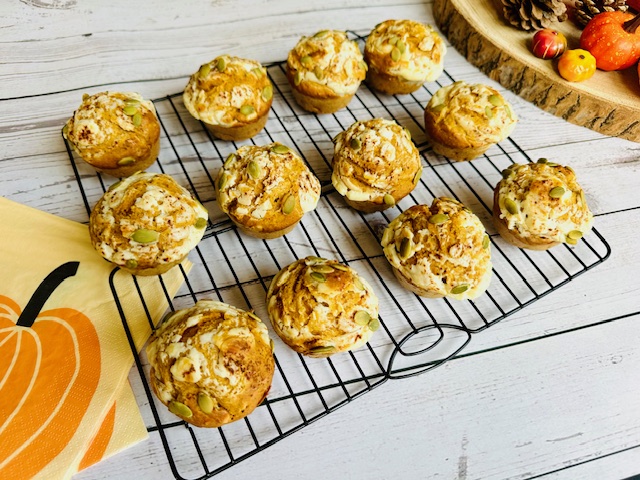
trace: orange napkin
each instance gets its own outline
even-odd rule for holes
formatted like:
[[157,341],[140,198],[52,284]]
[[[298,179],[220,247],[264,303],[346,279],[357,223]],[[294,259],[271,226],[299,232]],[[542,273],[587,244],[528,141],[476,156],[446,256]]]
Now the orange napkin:
[[148,433],[138,409],[133,392],[127,381],[106,416],[78,466],[78,470],[82,470],[116,454],[128,447],[148,438]]
[[[147,311],[155,324],[169,306],[165,292],[172,298],[184,282],[184,273],[177,267],[161,277],[136,277],[115,269],[97,254],[90,243],[87,226],[51,215],[13,202],[0,197],[0,267],[0,478],[69,478],[81,465],[82,460],[122,389],[133,362],[132,352],[124,330],[118,305],[124,314],[137,349],[141,348],[151,332]],[[191,265],[187,260],[182,266],[187,272]]]

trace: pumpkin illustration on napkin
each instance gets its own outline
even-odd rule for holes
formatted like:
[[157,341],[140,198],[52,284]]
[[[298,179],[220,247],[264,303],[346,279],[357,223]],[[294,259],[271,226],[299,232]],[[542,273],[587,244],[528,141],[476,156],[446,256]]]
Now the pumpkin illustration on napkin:
[[[56,308],[41,312],[45,303],[65,279],[76,274],[80,262],[69,262],[60,266],[45,278],[22,311],[19,304],[13,299],[0,295],[0,395],[3,400],[0,404],[0,478],[25,478],[33,476],[58,454],[73,436],[83,416],[78,413],[86,412],[97,386],[100,376],[100,342],[92,322],[83,314],[71,308]],[[57,442],[49,441],[52,436],[58,438]]]
[[[61,218],[0,197],[0,222],[3,226],[0,242],[0,398],[0,479],[21,479],[68,480],[79,470],[146,438],[147,431],[127,379],[137,353],[149,336],[152,328],[162,317],[191,267],[188,259],[178,268],[157,277],[135,277],[104,261],[91,244],[87,225]],[[112,408],[117,401],[114,418]]]

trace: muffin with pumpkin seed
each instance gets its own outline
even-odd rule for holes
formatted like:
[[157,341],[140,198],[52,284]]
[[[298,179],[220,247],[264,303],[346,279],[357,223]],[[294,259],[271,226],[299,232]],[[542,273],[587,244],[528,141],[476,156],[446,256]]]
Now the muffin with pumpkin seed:
[[255,314],[221,302],[200,299],[193,307],[174,312],[154,332],[146,350],[151,369],[149,379],[153,390],[157,397],[173,413],[189,423],[199,427],[215,428],[243,418],[251,413],[266,397],[270,389],[275,369],[271,340],[268,335],[267,327]]
[[457,161],[468,161],[480,156],[493,145],[507,138],[516,126],[517,118],[509,104],[501,94],[493,88],[482,84],[468,84],[462,81],[458,81],[452,84],[442,87],[436,91],[429,101],[424,112],[424,124],[425,132],[435,152]]
[[352,268],[333,260],[316,257],[305,257],[283,268],[271,281],[266,298],[268,314],[275,331],[282,340],[295,351],[306,356],[321,358],[330,356],[337,353],[358,348],[368,342],[374,331],[379,328],[378,309],[378,300],[369,283]]
[[251,138],[260,132],[266,124],[273,97],[273,88],[265,69],[258,61],[226,55],[222,55],[203,65],[190,78],[183,93],[183,101],[186,108],[193,117],[201,121],[214,136],[223,140],[236,141]]
[[392,268],[395,276],[403,287],[421,296],[432,298],[448,297],[459,300],[477,298],[489,287],[492,271],[490,240],[480,219],[461,203],[453,199],[444,197],[434,198],[431,206],[423,205],[415,205],[406,210],[392,221],[385,230],[381,242],[384,253]]
[[290,232],[307,212],[314,210],[319,200],[321,187],[320,183],[297,153],[284,144],[275,142],[263,146],[249,145],[241,147],[234,153],[230,154],[219,172],[215,183],[217,199],[220,207],[241,230],[249,235],[263,239],[277,238]]
[[100,199],[92,210],[89,222],[89,232],[92,245],[106,260],[135,275],[158,275],[164,273],[181,262],[203,237],[208,219],[208,212],[188,191],[167,174],[138,172],[113,185]]
[[413,143],[409,132],[394,121],[381,118],[376,118],[366,121],[357,121],[334,138],[334,154],[332,164],[332,183],[337,192],[343,196],[347,204],[356,209],[365,212],[380,211],[394,206],[414,189],[418,182],[422,173],[421,158],[418,150]]
[[535,250],[545,250],[563,243],[574,245],[593,227],[593,216],[586,202],[583,189],[579,184],[574,171],[570,167],[560,165],[543,158],[536,163],[514,164],[503,171],[503,178],[494,188],[493,218],[496,228],[503,239],[517,247]]
[[292,88],[293,95],[298,104],[305,110],[316,113],[333,113],[347,106],[351,100],[366,75],[366,65],[358,45],[355,41],[348,39],[345,32],[333,30],[322,30],[309,37],[302,37],[288,55],[286,66],[286,76]]
[[106,91],[91,95],[85,94],[81,103],[63,128],[63,136],[80,158],[100,172],[116,177],[125,177],[147,168],[156,161],[160,148],[160,125],[153,103],[142,98],[137,92],[112,92]]
[[443,73],[446,50],[445,43],[435,30],[429,25],[410,20],[395,20],[391,19],[380,23],[371,31],[365,43],[364,58],[368,66],[366,82],[373,88],[386,94],[409,94],[421,87],[424,83],[436,80]]

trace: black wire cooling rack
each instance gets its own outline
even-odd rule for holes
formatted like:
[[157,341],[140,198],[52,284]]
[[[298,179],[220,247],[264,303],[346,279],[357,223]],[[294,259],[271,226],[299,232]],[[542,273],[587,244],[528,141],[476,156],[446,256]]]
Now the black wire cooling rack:
[[[139,357],[122,307],[118,288],[112,281],[112,290],[137,364],[130,379],[150,435],[151,451],[163,449],[175,478],[209,478],[295,432],[390,379],[413,376],[434,368],[461,351],[474,335],[556,289],[607,259],[611,248],[596,229],[573,247],[563,245],[541,253],[522,250],[502,242],[491,222],[492,189],[501,177],[501,171],[513,162],[526,163],[533,159],[510,138],[471,162],[453,162],[432,152],[422,131],[421,121],[424,107],[434,90],[455,80],[445,71],[440,80],[410,95],[394,96],[379,95],[362,85],[348,108],[331,115],[313,115],[300,109],[292,98],[282,62],[267,67],[274,86],[274,102],[266,129],[251,140],[238,143],[217,141],[185,110],[180,93],[154,101],[163,130],[160,158],[150,170],[168,173],[188,189],[208,208],[211,217],[203,240],[190,256],[193,266],[176,298],[168,300],[172,310],[190,306],[198,299],[211,298],[252,310],[266,321],[265,294],[271,279],[281,268],[306,255],[333,258],[351,266],[369,280],[379,298],[381,327],[365,347],[325,359],[306,358],[287,348],[271,330],[275,345],[276,371],[268,398],[249,417],[217,429],[195,428],[177,419],[152,394],[148,383],[149,367],[143,352]],[[494,275],[487,293],[472,302],[419,298],[398,285],[378,243],[383,228],[404,209],[442,195],[457,198],[481,218],[491,238]],[[293,232],[281,238],[266,241],[248,237],[236,230],[216,205],[213,182],[226,156],[244,143],[265,144],[276,140],[297,150],[320,180],[324,191],[317,210],[306,215]],[[363,214],[350,209],[331,188],[330,164],[333,152],[332,138],[355,121],[378,117],[391,118],[409,129],[422,157],[424,172],[417,188],[394,208],[375,214]],[[114,179],[101,176],[77,158],[66,145],[88,213]],[[135,276],[129,288],[137,288]]]

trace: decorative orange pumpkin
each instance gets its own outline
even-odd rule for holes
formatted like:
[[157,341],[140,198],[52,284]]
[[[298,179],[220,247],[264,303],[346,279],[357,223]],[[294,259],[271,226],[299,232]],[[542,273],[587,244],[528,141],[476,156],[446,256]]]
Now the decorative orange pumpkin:
[[596,60],[588,51],[581,49],[572,49],[566,51],[559,59],[557,65],[558,71],[563,78],[571,82],[578,82],[586,80],[592,77],[596,70]]
[[633,66],[640,57],[640,33],[635,33],[640,25],[640,15],[634,16],[633,14],[620,11],[613,11],[600,13],[594,16],[585,27],[580,38],[580,47],[590,52],[596,59],[597,68],[605,71],[620,70]]
[[45,278],[22,311],[18,303],[0,294],[0,478],[30,478],[36,474],[63,450],[76,431],[88,407],[97,387],[100,375],[100,348],[98,336],[90,319],[76,310],[69,308],[57,308],[41,312],[43,306],[57,287],[67,278],[76,274],[80,262],[68,262],[57,268]]

